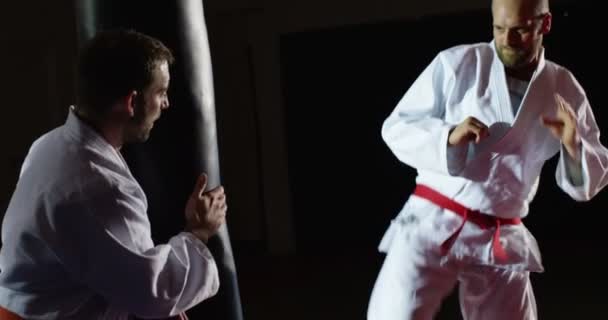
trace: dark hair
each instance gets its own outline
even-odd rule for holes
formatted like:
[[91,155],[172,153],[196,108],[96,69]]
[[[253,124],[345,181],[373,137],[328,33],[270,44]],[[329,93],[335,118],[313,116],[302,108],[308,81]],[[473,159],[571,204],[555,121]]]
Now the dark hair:
[[78,59],[76,83],[78,107],[97,115],[102,115],[106,113],[111,105],[134,90],[141,92],[151,83],[154,69],[161,63],[165,61],[172,65],[174,60],[173,53],[159,40],[133,30],[110,30],[100,32],[87,42],[80,52]]

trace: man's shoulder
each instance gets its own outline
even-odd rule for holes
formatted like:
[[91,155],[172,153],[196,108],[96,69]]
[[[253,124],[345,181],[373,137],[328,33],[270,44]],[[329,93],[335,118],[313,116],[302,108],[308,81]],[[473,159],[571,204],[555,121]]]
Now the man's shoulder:
[[93,188],[99,188],[110,187],[112,178],[110,164],[106,157],[95,150],[75,140],[66,138],[60,127],[44,134],[34,141],[23,163],[20,174],[20,181],[25,184],[36,189],[41,192],[55,196],[63,197],[73,193],[86,192]]
[[55,202],[64,202],[81,201],[96,197],[110,197],[120,193],[121,185],[119,177],[106,167],[100,166],[96,163],[88,161],[80,156],[72,157],[69,166],[63,167],[64,171],[55,173],[47,182],[43,192],[55,200]]
[[457,44],[447,47],[439,52],[446,53],[455,53],[466,52],[477,51],[492,50],[492,46],[491,42],[472,42],[468,43],[463,43]]
[[495,57],[495,52],[492,43],[486,42],[479,42],[475,43],[471,43],[455,45],[444,49],[438,52],[433,62],[440,64],[442,68],[454,74],[462,74],[463,69],[467,75],[468,74],[482,68],[487,68],[492,65],[492,62]]
[[556,89],[566,95],[574,97],[578,97],[578,99],[583,99],[587,96],[584,88],[575,75],[574,72],[564,65],[548,59],[545,59],[545,71],[550,73],[550,78],[553,79],[556,85]]
[[441,62],[450,66],[457,70],[460,65],[466,64],[468,65],[472,64],[485,63],[491,61],[494,55],[494,51],[491,43],[485,42],[478,42],[476,43],[471,43],[455,45],[444,49],[438,52],[437,57]]
[[38,147],[48,145],[53,145],[57,144],[57,139],[61,134],[62,128],[61,126],[52,129],[42,134],[34,139],[30,146],[30,152],[37,149]]
[[572,71],[567,67],[553,60],[546,58],[545,61],[545,68],[549,70],[555,74],[559,76],[564,76],[570,78],[575,79],[575,77]]

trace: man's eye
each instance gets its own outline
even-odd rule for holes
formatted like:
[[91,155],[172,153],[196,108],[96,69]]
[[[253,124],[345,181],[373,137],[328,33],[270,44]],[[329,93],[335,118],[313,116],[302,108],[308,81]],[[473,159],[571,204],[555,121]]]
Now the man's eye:
[[517,30],[518,33],[522,35],[524,35],[530,32],[532,30],[529,28],[521,28]]

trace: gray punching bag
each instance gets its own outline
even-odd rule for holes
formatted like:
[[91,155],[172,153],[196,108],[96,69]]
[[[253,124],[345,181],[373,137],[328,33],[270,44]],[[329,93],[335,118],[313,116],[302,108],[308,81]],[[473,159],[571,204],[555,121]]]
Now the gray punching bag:
[[[149,139],[146,143],[125,146],[122,151],[134,175],[146,193],[149,206],[148,213],[152,226],[155,243],[164,243],[172,236],[183,230],[185,202],[192,191],[199,173],[206,172],[209,178],[208,189],[220,185],[220,173],[217,140],[212,69],[202,0],[151,1],[147,0],[74,0],[79,45],[91,38],[97,31],[118,28],[132,29],[160,39],[174,52],[176,60],[171,69],[171,80],[169,94],[171,106],[156,123]],[[203,302],[188,312],[191,319],[211,319],[242,320],[243,318],[235,265],[227,227],[224,225],[217,236],[211,238],[208,245],[217,262],[220,276],[220,288],[217,295]]]

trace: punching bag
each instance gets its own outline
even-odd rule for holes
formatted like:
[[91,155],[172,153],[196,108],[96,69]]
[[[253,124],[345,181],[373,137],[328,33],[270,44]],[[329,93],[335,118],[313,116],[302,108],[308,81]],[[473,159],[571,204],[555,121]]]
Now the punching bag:
[[[170,107],[157,122],[148,141],[144,143],[124,146],[122,152],[133,174],[146,193],[149,206],[148,213],[152,227],[152,234],[156,243],[165,243],[184,228],[184,210],[186,201],[193,189],[197,178],[202,171],[208,174],[208,190],[221,185],[217,138],[213,80],[211,60],[202,0],[149,1],[145,0],[74,0],[79,45],[84,43],[98,31],[117,28],[130,29],[147,34],[160,40],[174,52],[175,62],[170,68],[171,78],[169,93]],[[227,227],[225,223],[216,236],[210,239],[208,246],[218,265],[220,284],[218,295],[206,300],[188,312],[190,319],[216,319],[243,320],[236,270]]]

